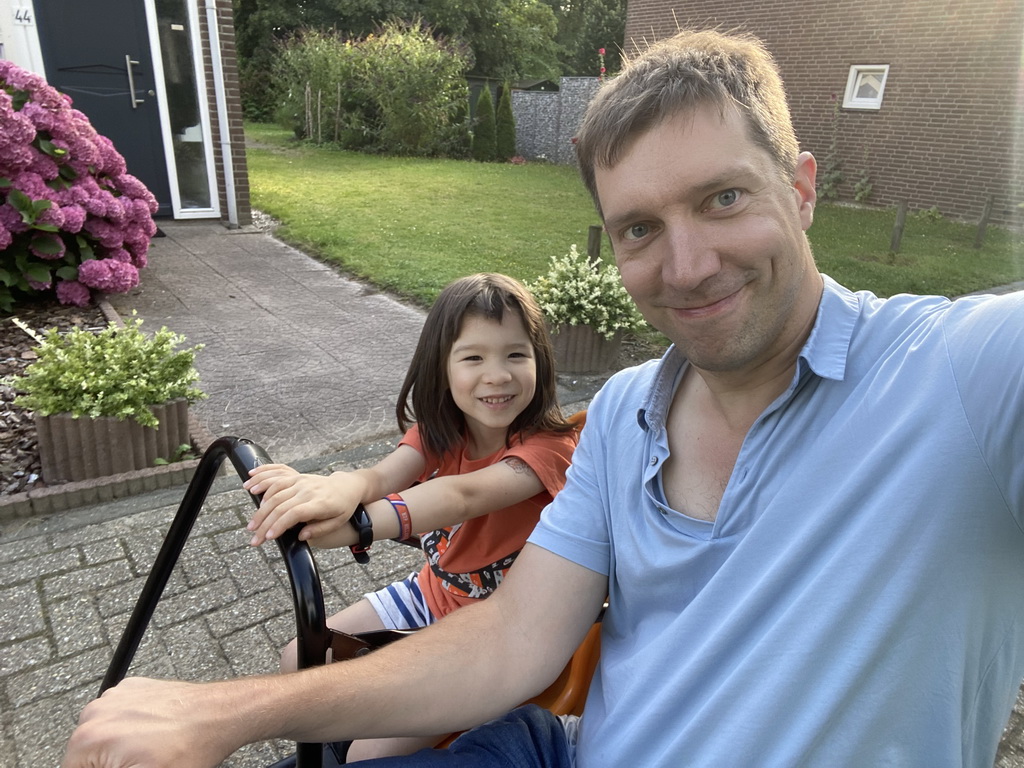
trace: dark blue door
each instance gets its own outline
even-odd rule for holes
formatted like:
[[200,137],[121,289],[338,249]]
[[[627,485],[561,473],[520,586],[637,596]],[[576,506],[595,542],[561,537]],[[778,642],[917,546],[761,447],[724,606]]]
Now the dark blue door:
[[125,158],[128,170],[145,184],[159,201],[159,216],[171,216],[173,212],[155,87],[155,77],[146,21],[145,4],[140,0],[45,0],[35,3],[36,21],[48,83],[71,97],[75,107],[88,116],[97,132],[108,137]]

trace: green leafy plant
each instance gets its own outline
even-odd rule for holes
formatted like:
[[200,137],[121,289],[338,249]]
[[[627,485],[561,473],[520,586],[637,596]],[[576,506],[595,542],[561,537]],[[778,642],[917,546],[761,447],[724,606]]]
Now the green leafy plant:
[[474,128],[472,142],[472,159],[482,162],[493,162],[496,158],[496,127],[493,101],[489,88],[485,86],[481,90],[477,100]]
[[914,214],[915,218],[924,221],[933,222],[940,222],[944,220],[944,217],[938,207],[933,205],[933,206],[927,209],[923,209],[918,211]]
[[175,450],[174,454],[170,459],[158,458],[154,460],[154,466],[160,466],[167,465],[189,459],[196,458],[195,454],[192,447],[189,443],[181,443]]
[[503,86],[496,109],[496,159],[500,162],[505,162],[516,156],[516,131],[514,115],[511,100],[511,86],[506,82]]
[[607,338],[612,338],[617,330],[637,331],[644,326],[644,321],[632,300],[621,284],[617,271],[611,266],[596,260],[592,261],[572,244],[567,255],[551,258],[549,272],[528,285],[552,328],[561,325],[587,325]]
[[131,418],[145,426],[158,427],[158,422],[148,407],[184,397],[192,403],[207,396],[194,386],[199,377],[194,365],[195,355],[204,345],[196,345],[188,349],[176,349],[186,338],[163,327],[154,335],[148,336],[141,331],[143,320],[134,315],[124,328],[111,326],[96,334],[78,327],[63,335],[54,327],[41,336],[18,324],[38,341],[37,360],[26,368],[24,375],[13,379],[13,387],[22,392],[14,402],[43,416],[69,412],[74,418],[110,416],[123,420]]
[[838,148],[838,130],[840,111],[840,104],[836,95],[831,93],[832,111],[830,126],[830,143],[819,178],[818,189],[820,197],[825,200],[834,200],[839,198],[839,187],[845,178],[841,169],[842,163]]
[[856,202],[862,203],[868,200],[873,190],[873,185],[870,179],[869,173],[866,169],[854,185],[854,198]]
[[449,152],[465,129],[459,113],[464,107],[468,91],[464,75],[469,63],[465,51],[458,42],[439,36],[419,18],[409,22],[394,19],[384,22],[373,35],[349,39],[336,33],[308,28],[287,38],[278,47],[273,72],[274,88],[280,95],[276,116],[281,125],[294,130],[296,136],[319,145],[332,144],[355,150],[382,152],[394,155],[441,155]]

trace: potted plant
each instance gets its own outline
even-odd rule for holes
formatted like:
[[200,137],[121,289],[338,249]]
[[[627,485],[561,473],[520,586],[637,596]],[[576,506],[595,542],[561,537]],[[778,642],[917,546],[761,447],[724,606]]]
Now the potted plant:
[[621,282],[616,269],[596,259],[592,261],[572,244],[567,255],[551,258],[549,272],[528,285],[549,323],[559,371],[567,373],[583,373],[607,370],[616,359],[624,332],[639,330],[645,322]]
[[43,479],[51,484],[95,478],[137,470],[180,458],[182,444],[189,444],[188,404],[206,396],[194,385],[198,378],[193,359],[203,345],[177,350],[185,337],[163,328],[150,337],[141,331],[143,321],[135,315],[122,327],[112,325],[97,334],[79,327],[64,335],[51,328],[42,337],[17,320],[19,326],[37,340],[36,360],[11,382],[20,393],[14,403],[34,411]]
[[47,84],[41,77],[0,58],[0,311],[10,312],[17,302],[35,296],[55,296],[62,304],[88,305],[93,291],[108,293],[126,292],[137,285],[156,226],[151,215],[158,210],[156,199],[137,178],[126,172],[125,161],[109,140],[96,132],[85,115],[71,106],[71,99]]

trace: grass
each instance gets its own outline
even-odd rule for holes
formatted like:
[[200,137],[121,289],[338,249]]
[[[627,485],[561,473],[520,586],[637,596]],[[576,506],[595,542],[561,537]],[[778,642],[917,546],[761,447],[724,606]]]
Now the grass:
[[[549,257],[565,253],[573,242],[586,249],[588,227],[600,223],[574,169],[537,162],[525,165],[491,164],[434,159],[381,157],[305,146],[292,141],[288,132],[272,125],[246,124],[252,205],[283,222],[277,236],[356,276],[422,304],[429,305],[443,286],[457,277],[479,271],[499,271],[529,281],[546,271]],[[1024,237],[990,226],[982,249],[974,249],[975,226],[921,216],[908,216],[900,253],[888,252],[895,212],[819,204],[809,235],[820,269],[854,290],[868,289],[883,297],[906,291],[953,296],[1024,279]],[[610,259],[610,249],[605,238],[602,255]]]

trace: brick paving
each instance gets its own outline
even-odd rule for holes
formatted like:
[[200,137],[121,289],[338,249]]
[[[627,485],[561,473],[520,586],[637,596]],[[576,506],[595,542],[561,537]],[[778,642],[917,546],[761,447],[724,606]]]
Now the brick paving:
[[[56,766],[82,706],[94,697],[175,512],[183,489],[179,489],[47,517],[5,520],[0,525],[0,704],[3,712],[0,751],[1,768]],[[234,476],[218,480],[206,501],[132,665],[129,674],[204,680],[276,671],[279,649],[295,634],[294,613],[283,563],[275,545],[252,549],[244,527],[254,507]],[[315,555],[329,611],[335,611],[418,567],[422,556],[413,548],[385,542],[375,545],[369,565],[357,565],[347,550],[318,551]],[[235,768],[261,768],[294,750],[285,742],[254,745],[239,751],[223,765]],[[323,470],[350,469],[371,463],[380,452],[370,446],[334,456]]]

